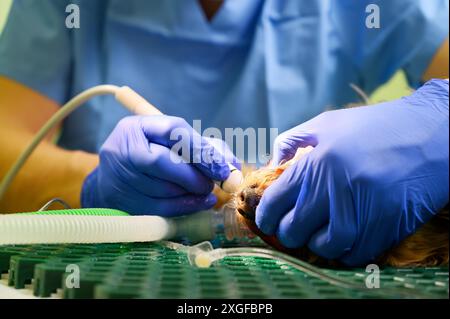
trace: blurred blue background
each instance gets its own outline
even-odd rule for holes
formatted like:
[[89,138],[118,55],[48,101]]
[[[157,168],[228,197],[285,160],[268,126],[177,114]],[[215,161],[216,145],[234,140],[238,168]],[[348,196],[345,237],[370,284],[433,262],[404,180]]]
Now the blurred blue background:
[[[402,72],[397,72],[388,83],[387,83],[374,92],[370,98],[371,102],[374,103],[382,101],[391,100],[406,95],[408,95],[410,91],[406,82],[406,78]],[[0,0],[0,35],[6,21],[13,0]]]

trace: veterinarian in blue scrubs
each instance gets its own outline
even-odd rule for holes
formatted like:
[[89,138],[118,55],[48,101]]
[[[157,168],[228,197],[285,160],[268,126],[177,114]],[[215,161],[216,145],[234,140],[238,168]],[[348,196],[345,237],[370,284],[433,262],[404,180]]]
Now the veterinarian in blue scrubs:
[[[14,0],[10,16],[0,40],[0,137],[2,148],[0,176],[4,173],[40,126],[68,99],[87,88],[104,83],[130,86],[170,116],[147,118],[132,116],[111,97],[94,98],[64,121],[57,145],[52,144],[51,137],[38,148],[0,205],[0,211],[34,210],[52,197],[63,197],[74,207],[112,207],[138,214],[154,213],[174,216],[212,207],[217,200],[211,193],[214,180],[224,180],[230,173],[226,161],[235,160],[228,150],[215,163],[175,164],[170,160],[169,135],[173,129],[181,126],[195,134],[191,127],[194,119],[201,119],[203,128],[276,128],[283,133],[275,140],[273,164],[291,158],[298,147],[312,145],[314,150],[285,172],[265,193],[256,213],[256,222],[263,232],[276,235],[288,247],[309,246],[317,255],[340,260],[351,265],[366,263],[413,232],[441,209],[448,201],[449,160],[448,141],[448,82],[440,80],[431,81],[407,98],[374,106],[333,111],[359,99],[348,84],[353,83],[369,93],[385,82],[399,69],[404,70],[410,85],[415,88],[432,77],[448,77],[448,0],[349,1],[313,0],[294,1],[272,0],[175,0],[155,1],[133,0],[61,0]],[[68,4],[77,4],[80,15],[79,29],[66,26]],[[214,149],[223,142],[202,138],[201,145]]]

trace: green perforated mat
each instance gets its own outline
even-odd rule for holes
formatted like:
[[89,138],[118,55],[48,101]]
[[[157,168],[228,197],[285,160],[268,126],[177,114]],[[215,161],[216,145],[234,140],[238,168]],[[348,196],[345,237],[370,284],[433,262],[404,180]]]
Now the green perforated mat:
[[[369,290],[361,291],[337,287],[302,272],[278,261],[263,258],[249,257],[227,257],[206,270],[189,265],[185,254],[154,243],[137,243],[133,244],[66,245],[36,245],[0,246],[0,273],[4,274],[8,273],[8,284],[16,288],[22,288],[31,283],[36,296],[47,297],[58,290],[64,298],[374,298]],[[432,298],[448,298],[448,268],[430,268],[398,269],[388,268],[381,271],[380,281],[381,287],[409,289],[425,293]],[[351,270],[325,270],[329,273],[352,282],[364,284],[367,274],[363,268]],[[71,274],[69,264],[77,264],[80,272],[80,288],[67,288],[66,279]]]

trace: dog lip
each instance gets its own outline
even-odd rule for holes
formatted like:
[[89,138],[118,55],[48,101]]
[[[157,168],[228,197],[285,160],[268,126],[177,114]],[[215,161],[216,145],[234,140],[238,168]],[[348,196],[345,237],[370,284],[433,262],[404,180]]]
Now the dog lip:
[[246,211],[242,210],[244,209],[239,208],[237,209],[239,213],[245,217],[246,217],[246,213],[247,215]]
[[244,210],[240,208],[237,209],[240,214],[245,218],[249,220],[254,220],[254,214],[253,212],[249,212]]

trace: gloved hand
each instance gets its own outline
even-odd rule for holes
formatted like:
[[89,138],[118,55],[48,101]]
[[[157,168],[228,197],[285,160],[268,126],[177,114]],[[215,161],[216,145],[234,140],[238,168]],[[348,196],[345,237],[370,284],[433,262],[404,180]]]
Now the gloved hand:
[[166,116],[130,116],[121,120],[102,146],[99,153],[100,161],[99,165],[85,180],[82,188],[81,201],[83,207],[99,207],[119,209],[134,214],[147,214],[169,216],[176,216],[210,208],[215,204],[217,199],[211,192],[214,185],[212,180],[225,180],[230,173],[227,162],[231,162],[239,166],[236,159],[223,141],[203,138],[181,118]]
[[275,235],[286,248],[295,248],[307,245],[312,252],[325,258],[339,260],[345,264],[353,266],[360,265],[371,261],[415,231],[449,202],[449,83],[443,80],[432,80],[410,96],[394,101],[371,106],[326,112],[282,134],[276,139],[274,147],[274,164],[291,158],[298,147],[315,146],[313,150],[283,172],[279,178],[267,188],[256,211],[256,225],[267,235]]

